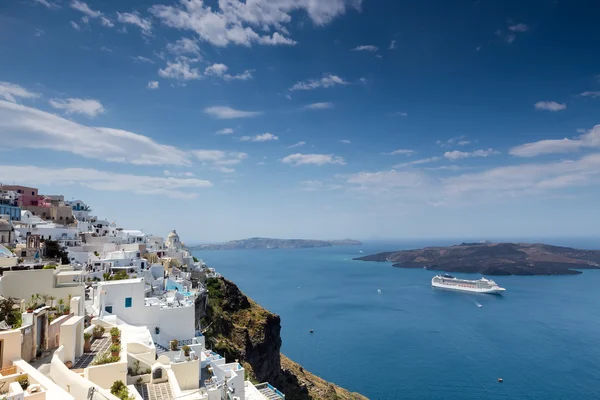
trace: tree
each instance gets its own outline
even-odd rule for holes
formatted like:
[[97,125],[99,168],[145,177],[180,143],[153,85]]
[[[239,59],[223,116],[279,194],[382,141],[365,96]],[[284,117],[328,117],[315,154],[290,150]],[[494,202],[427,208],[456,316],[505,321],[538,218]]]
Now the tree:
[[118,280],[129,279],[129,276],[126,271],[122,270],[119,270],[112,278],[112,280]]
[[45,256],[48,258],[56,259],[60,259],[62,264],[64,265],[69,263],[68,253],[61,248],[58,241],[47,240],[44,242]]
[[16,298],[8,297],[10,298],[0,298],[0,320],[5,320],[7,324],[13,326],[17,323],[19,318],[17,316],[18,311],[14,307]]

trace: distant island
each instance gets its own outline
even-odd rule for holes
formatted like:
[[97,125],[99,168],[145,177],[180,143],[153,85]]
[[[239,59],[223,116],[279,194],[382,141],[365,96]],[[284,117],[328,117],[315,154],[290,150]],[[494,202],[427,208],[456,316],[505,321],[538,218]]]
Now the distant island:
[[211,244],[203,244],[190,247],[190,250],[223,250],[246,249],[287,249],[310,248],[314,248],[338,246],[357,246],[363,244],[359,241],[347,239],[343,240],[316,240],[294,239],[284,239],[262,238],[257,237],[253,238],[236,240],[223,243]]
[[451,272],[480,273],[484,275],[565,275],[580,274],[582,269],[600,269],[600,250],[585,250],[541,244],[515,243],[499,243],[482,242],[478,243],[463,243],[459,245],[444,247],[428,247],[422,249],[386,252],[355,258],[355,260],[384,262],[394,262],[393,267],[408,268],[421,268]]

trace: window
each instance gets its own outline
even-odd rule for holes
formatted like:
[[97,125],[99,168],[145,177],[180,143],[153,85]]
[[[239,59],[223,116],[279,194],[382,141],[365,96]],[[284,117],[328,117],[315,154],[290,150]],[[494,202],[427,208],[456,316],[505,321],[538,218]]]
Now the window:
[[32,196],[35,196],[35,192],[32,191]]
[[105,311],[112,314],[112,306],[105,306]]
[[125,307],[128,308],[132,307],[132,299],[131,297],[127,297],[126,299],[125,297]]

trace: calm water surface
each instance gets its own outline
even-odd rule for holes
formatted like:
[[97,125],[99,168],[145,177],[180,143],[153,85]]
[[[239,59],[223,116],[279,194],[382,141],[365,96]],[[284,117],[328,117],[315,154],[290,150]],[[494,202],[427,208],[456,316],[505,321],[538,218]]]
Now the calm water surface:
[[[393,268],[390,264],[352,261],[352,257],[375,252],[453,242],[369,243],[359,247],[343,247],[316,249],[205,251],[194,253],[228,278],[236,282],[242,290],[266,308],[282,317],[282,352],[319,376],[374,399],[528,399],[533,400],[600,399],[600,271],[588,271],[581,275],[556,277],[496,277],[496,281],[508,290],[504,296],[457,293],[431,289],[430,280],[435,273],[427,270]],[[589,248],[600,248],[600,242],[556,240],[546,242]],[[459,274],[475,280],[478,276],[471,274]],[[498,377],[505,379],[503,384],[497,382]]]

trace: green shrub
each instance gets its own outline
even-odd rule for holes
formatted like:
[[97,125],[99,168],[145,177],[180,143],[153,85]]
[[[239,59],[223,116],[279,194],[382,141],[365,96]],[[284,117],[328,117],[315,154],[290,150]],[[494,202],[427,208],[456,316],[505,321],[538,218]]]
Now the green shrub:
[[57,265],[55,264],[48,264],[43,267],[44,270],[52,269],[53,270],[57,268]]
[[110,335],[113,336],[120,336],[120,330],[116,327],[114,327],[110,329]]
[[19,383],[23,390],[27,389],[28,385],[29,387],[28,375],[24,374],[25,375],[21,375],[15,378],[15,381]]
[[126,385],[120,380],[114,382],[110,389],[111,393],[117,397],[122,400],[127,400],[136,398],[132,395],[130,396]]

